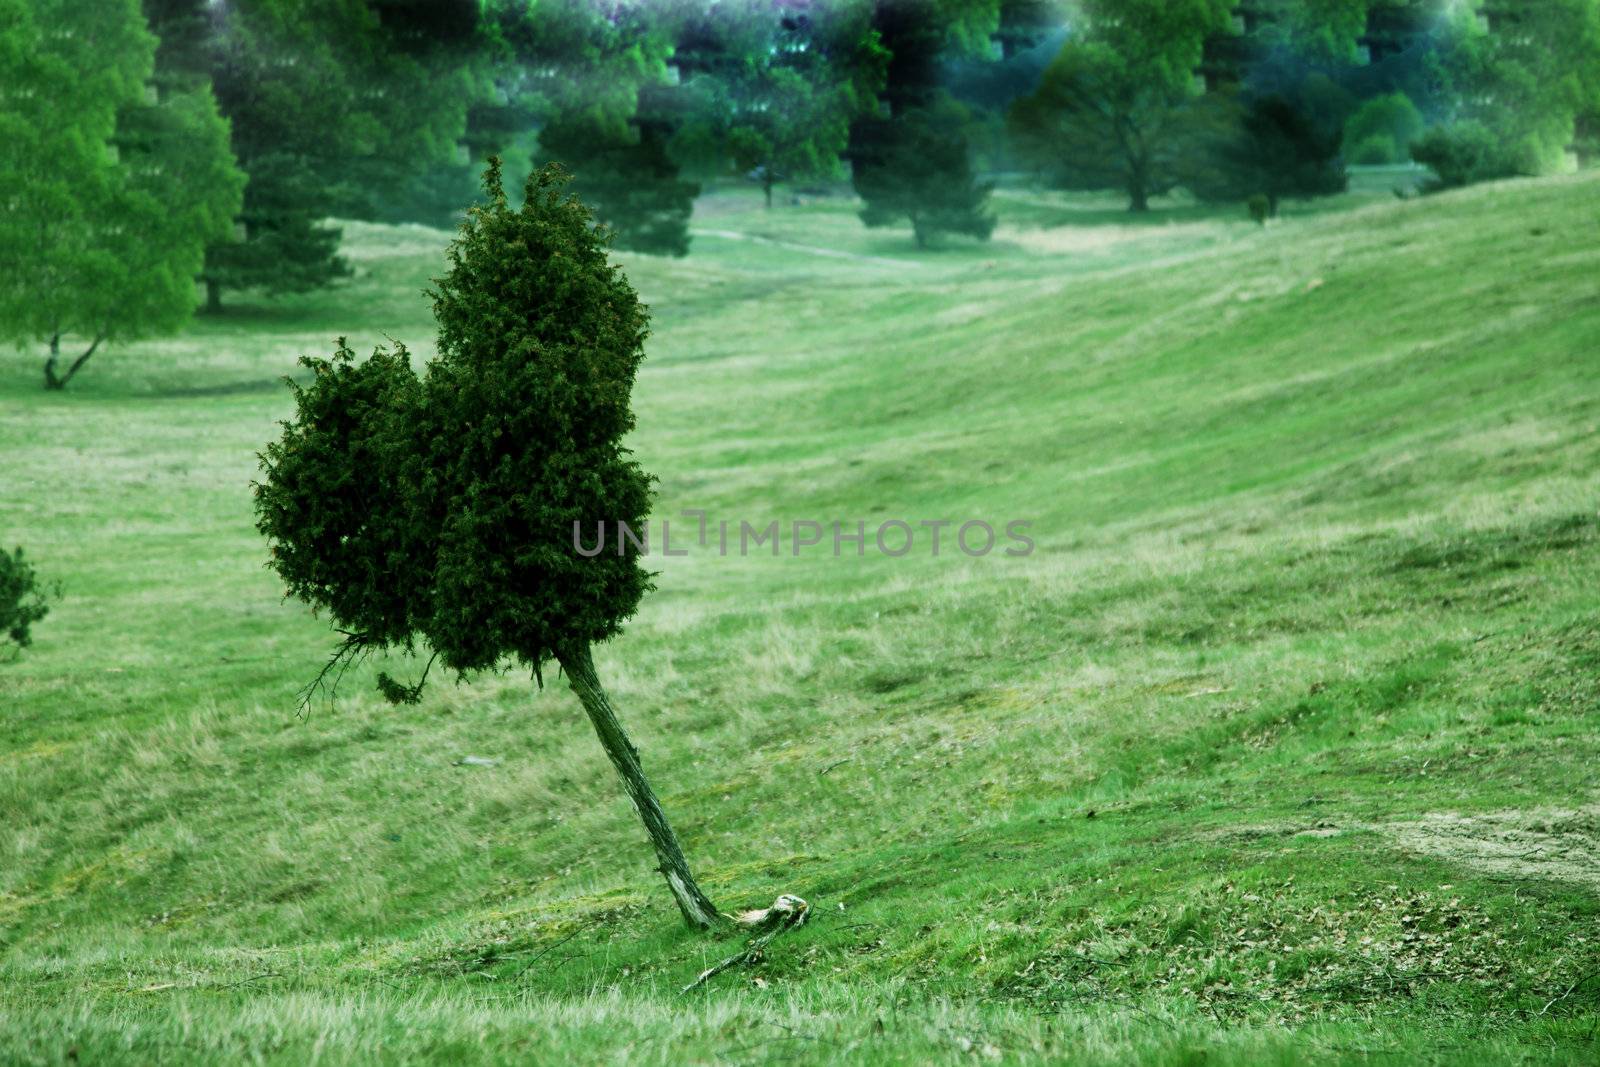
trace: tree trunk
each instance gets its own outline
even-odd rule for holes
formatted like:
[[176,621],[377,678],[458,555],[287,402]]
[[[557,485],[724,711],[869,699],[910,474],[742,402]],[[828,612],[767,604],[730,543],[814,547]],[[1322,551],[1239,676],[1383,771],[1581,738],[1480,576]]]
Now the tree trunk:
[[55,369],[59,356],[59,346],[60,334],[52,335],[50,346],[50,355],[45,364],[45,388],[51,390],[62,390],[66,385],[94,354],[103,340],[103,336],[97,336],[86,350],[74,360],[64,375],[57,376]]
[[765,199],[765,209],[771,210],[773,203],[773,191],[774,183],[771,170],[770,165],[764,173],[763,184]]
[[597,678],[588,645],[584,644],[561,653],[557,657],[595,729],[602,746],[620,777],[644,825],[658,858],[659,866],[687,924],[698,929],[709,930],[722,925],[722,916],[696,883],[681,849],[680,844],[642,770],[637,751],[626,734]]
[[1145,187],[1139,183],[1132,183],[1128,190],[1130,198],[1129,211],[1135,213],[1144,213],[1150,210],[1148,193]]
[[222,310],[221,287],[215,279],[207,278],[205,281],[207,298],[206,309],[207,314],[216,314]]
[[44,385],[47,390],[58,390],[64,387],[64,383],[56,374],[55,369],[59,356],[60,335],[57,333],[52,335],[49,344],[50,353],[44,366]]

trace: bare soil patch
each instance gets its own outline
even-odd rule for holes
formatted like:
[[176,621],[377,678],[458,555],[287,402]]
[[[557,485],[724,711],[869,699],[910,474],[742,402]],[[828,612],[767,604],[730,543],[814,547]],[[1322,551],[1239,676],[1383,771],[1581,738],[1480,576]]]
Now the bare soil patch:
[[1396,841],[1405,849],[1443,858],[1480,871],[1523,878],[1573,882],[1600,893],[1600,803],[1569,809],[1510,810],[1470,816],[1436,812],[1413,822],[1389,824],[1373,828]]

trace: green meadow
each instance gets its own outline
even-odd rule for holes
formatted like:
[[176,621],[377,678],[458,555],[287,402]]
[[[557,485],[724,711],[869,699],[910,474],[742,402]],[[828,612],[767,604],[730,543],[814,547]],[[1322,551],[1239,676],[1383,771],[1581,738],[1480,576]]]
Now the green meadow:
[[[298,355],[403,341],[420,360],[433,352],[426,288],[450,235],[421,227],[345,226],[351,281],[303,298],[239,299],[176,337],[106,350],[61,394],[41,390],[39,352],[0,353],[0,540],[19,545],[62,593],[30,647],[0,669],[0,1062],[859,1064],[1596,1063],[1600,1034],[1600,173],[1521,181],[1403,200],[1381,172],[1314,210],[1292,204],[1272,226],[1175,203],[1132,221],[1113,199],[1002,189],[996,239],[918,251],[907,233],[865,230],[843,198],[762,209],[754,190],[702,198],[689,259],[618,256],[654,313],[632,444],[685,556],[653,555],[658,589],[597,664],[705,888],[728,911],[803,895],[814,919],[690,995],[679,989],[740,943],[684,929],[616,777],[565,682],[519,672],[433,680],[418,706],[388,706],[373,687],[378,670],[415,678],[423,660],[368,661],[301,710],[297,699],[337,642],[327,623],[282,597],[251,512],[258,451],[278,433]],[[718,554],[715,523],[880,522],[1030,522],[1031,555],[940,553],[843,552]],[[694,544],[692,508],[714,524],[708,546]]]

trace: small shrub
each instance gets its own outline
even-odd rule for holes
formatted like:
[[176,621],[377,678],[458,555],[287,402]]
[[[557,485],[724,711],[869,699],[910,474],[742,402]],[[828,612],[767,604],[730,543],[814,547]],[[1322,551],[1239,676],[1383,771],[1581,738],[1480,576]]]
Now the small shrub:
[[[1350,157],[1354,162],[1372,165],[1405,162],[1412,143],[1423,134],[1425,123],[1421,114],[1409,98],[1402,92],[1369,99],[1349,117],[1344,126],[1344,141]],[[1383,149],[1383,158],[1361,159],[1363,148],[1372,155]]]
[[25,559],[20,546],[11,554],[0,548],[0,631],[18,650],[31,644],[31,626],[48,615],[47,594],[33,567]]
[[1466,121],[1450,126],[1433,128],[1411,145],[1412,159],[1432,169],[1437,179],[1428,186],[1429,191],[1462,187],[1481,182],[1513,177],[1524,173],[1524,168],[1515,151],[1506,145],[1481,123]]

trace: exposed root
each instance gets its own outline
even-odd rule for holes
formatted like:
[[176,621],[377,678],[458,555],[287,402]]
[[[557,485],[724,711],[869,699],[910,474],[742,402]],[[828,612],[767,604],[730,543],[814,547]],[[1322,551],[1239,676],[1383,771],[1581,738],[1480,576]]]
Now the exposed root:
[[759,962],[766,947],[781,934],[804,924],[809,916],[809,903],[793,894],[781,894],[769,908],[751,910],[729,917],[738,925],[758,931],[740,951],[701,972],[695,980],[681,990],[681,994],[686,994],[702,986],[721,973],[741,964],[752,964]]

